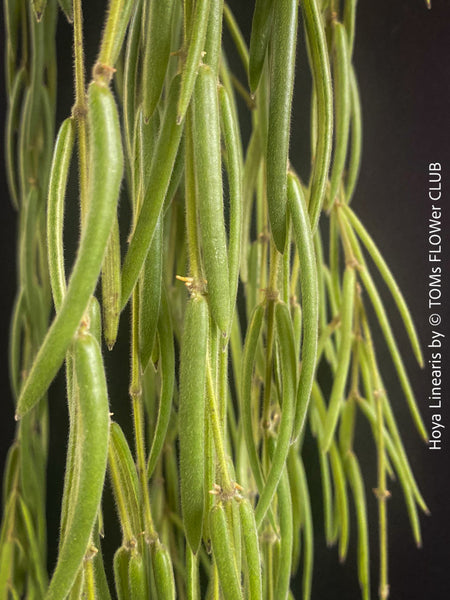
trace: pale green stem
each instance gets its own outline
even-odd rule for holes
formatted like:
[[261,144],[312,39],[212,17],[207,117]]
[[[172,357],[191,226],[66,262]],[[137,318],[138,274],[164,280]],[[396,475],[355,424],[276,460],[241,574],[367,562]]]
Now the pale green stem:
[[132,304],[132,331],[131,354],[131,375],[130,394],[132,401],[132,407],[134,424],[135,440],[137,460],[137,468],[143,501],[143,507],[142,507],[145,532],[149,539],[153,539],[157,536],[154,527],[151,511],[148,485],[147,480],[144,434],[144,418],[142,398],[142,392],[139,361],[138,354],[138,342],[139,338],[138,321],[139,310],[138,308],[139,294],[136,288],[133,293]]
[[364,312],[362,316],[364,333],[366,340],[368,351],[369,366],[372,372],[374,387],[374,396],[376,403],[377,433],[378,473],[378,488],[374,491],[378,501],[379,517],[379,547],[380,557],[379,594],[380,600],[386,600],[389,596],[388,573],[388,551],[387,528],[387,508],[386,503],[390,494],[386,486],[385,442],[383,433],[384,429],[383,408],[385,397],[385,393],[382,387],[375,355],[370,329]]
[[233,492],[233,486],[229,474],[227,461],[225,453],[221,427],[219,411],[218,411],[213,379],[211,371],[211,366],[208,359],[207,370],[207,387],[208,413],[212,429],[218,465],[218,470],[221,477],[219,484],[225,492]]
[[85,216],[88,208],[87,204],[88,192],[88,148],[87,125],[86,121],[87,113],[87,108],[85,86],[85,80],[84,59],[83,44],[82,15],[81,0],[73,0],[74,22],[74,39],[75,73],[75,104],[72,111],[77,127],[78,143],[78,153],[79,175],[80,199],[81,225],[83,226]]

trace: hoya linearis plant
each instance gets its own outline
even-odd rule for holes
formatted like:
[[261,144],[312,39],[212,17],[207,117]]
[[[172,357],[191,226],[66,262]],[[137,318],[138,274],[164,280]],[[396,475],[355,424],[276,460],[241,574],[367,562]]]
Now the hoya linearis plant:
[[[229,6],[221,0],[110,0],[94,65],[85,65],[81,0],[5,0],[7,105],[6,162],[11,200],[18,213],[18,289],[11,322],[10,373],[18,429],[5,466],[0,547],[0,598],[158,598],[215,599],[310,598],[314,569],[314,538],[308,464],[302,451],[307,429],[315,439],[320,467],[325,539],[346,560],[353,517],[357,528],[357,568],[362,599],[389,597],[387,497],[389,477],[399,479],[415,542],[421,544],[419,512],[428,510],[414,477],[379,368],[371,330],[381,329],[419,436],[428,439],[385,308],[372,274],[377,269],[391,294],[420,366],[424,360],[407,305],[377,246],[352,207],[361,156],[361,109],[352,56],[355,39],[356,0],[259,0],[255,2],[251,35],[247,43]],[[65,373],[69,428],[57,562],[47,573],[46,470],[52,412],[47,400],[48,387],[61,368]],[[305,43],[312,77],[311,102],[310,173],[300,179],[289,151],[296,50]],[[135,434],[129,440],[108,406],[108,375],[101,355],[114,350],[116,338],[130,333],[130,367],[121,373],[127,381]],[[73,26],[74,101],[54,138],[57,99],[55,35],[59,8]],[[76,172],[80,220],[78,249],[71,271],[66,270],[64,219],[69,171]],[[113,491],[123,540],[111,565],[103,562],[100,539],[116,524],[103,521],[102,500],[105,479]],[[376,448],[377,482],[365,481],[354,442],[357,419],[369,422]],[[246,78],[233,75],[222,42],[222,28],[228,28]],[[378,532],[368,528],[367,490],[374,487],[378,508]],[[317,375],[319,364],[326,364],[333,377],[330,392]],[[118,217],[119,194],[131,209],[131,224]],[[369,557],[369,534],[378,538],[378,552]],[[251,123],[249,140],[244,147],[241,122]],[[378,564],[378,581],[370,582],[370,563]],[[238,112],[237,96],[244,98],[248,110]],[[120,317],[129,304],[131,321]],[[299,574],[301,591],[290,587]]]

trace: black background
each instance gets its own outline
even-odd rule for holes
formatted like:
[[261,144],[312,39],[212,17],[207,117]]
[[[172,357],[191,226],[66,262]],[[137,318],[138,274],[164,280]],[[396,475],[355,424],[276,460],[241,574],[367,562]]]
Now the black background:
[[[364,131],[362,168],[353,206],[380,247],[404,293],[414,318],[425,353],[430,336],[427,301],[428,256],[427,227],[430,210],[427,196],[428,162],[442,163],[443,187],[442,200],[446,264],[442,329],[450,336],[449,296],[448,291],[449,226],[450,118],[450,5],[445,0],[435,1],[430,12],[422,0],[379,0],[372,2],[360,0],[358,7],[354,61],[361,91]],[[422,517],[423,548],[415,549],[398,483],[391,482],[392,497],[389,502],[389,558],[391,598],[398,600],[444,599],[450,597],[450,525],[449,510],[450,490],[449,437],[448,345],[445,346],[445,371],[443,419],[445,427],[441,452],[432,452],[421,442],[415,432],[382,339],[378,334],[376,340],[383,375],[414,470],[431,512],[431,517]],[[0,220],[1,273],[0,366],[0,461],[1,465],[14,435],[13,408],[7,373],[7,353],[9,320],[16,286],[15,243],[16,218],[9,202],[2,161],[0,197],[2,216]],[[335,549],[326,550],[323,536],[320,488],[317,460],[312,449],[306,454],[311,463],[310,483],[313,496],[316,548],[313,600],[355,599],[359,597],[355,559],[356,538],[353,531],[347,564],[339,565]],[[298,55],[291,148],[292,161],[301,174],[308,172],[309,75],[304,51],[300,48]],[[56,482],[49,490],[49,540],[57,538],[58,491],[63,471],[66,424],[65,408],[59,400],[51,403],[52,418],[49,481]],[[371,490],[376,484],[374,443],[363,426],[356,446],[367,474],[366,488],[371,526],[372,588],[376,598],[377,574],[377,551],[376,502]],[[432,428],[426,400],[430,390],[429,372],[416,366],[397,313],[387,293],[384,297],[427,427]],[[60,86],[58,122],[69,113],[72,101],[70,64],[71,60],[71,30],[61,17],[58,29],[58,53]],[[90,69],[101,29],[104,2],[90,0],[85,9],[87,38],[91,39],[86,63]],[[248,41],[253,3],[244,5],[235,0],[230,3]],[[125,406],[115,407],[127,420],[126,390],[122,390]],[[5,94],[2,86],[0,96],[3,125],[5,109]],[[111,548],[120,541],[109,537]],[[303,33],[301,27],[299,41],[302,48]],[[230,49],[232,63],[237,60]],[[302,597],[297,587],[295,597]]]

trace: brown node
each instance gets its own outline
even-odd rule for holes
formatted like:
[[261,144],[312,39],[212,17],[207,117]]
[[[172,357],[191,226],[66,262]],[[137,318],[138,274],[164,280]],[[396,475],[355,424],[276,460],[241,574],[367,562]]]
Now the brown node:
[[213,489],[208,492],[212,495],[217,496],[219,502],[225,503],[229,502],[234,498],[238,499],[242,499],[243,497],[241,493],[244,489],[237,482],[231,481],[231,488],[226,489],[216,483],[213,484]]
[[259,243],[269,243],[270,241],[270,233],[269,235],[268,231],[263,231],[258,234],[258,238],[257,239]]
[[261,419],[261,427],[264,432],[268,435],[274,436],[276,426],[280,419],[280,413],[275,408],[270,415],[269,419]]
[[221,494],[222,488],[218,484],[214,483],[213,485],[213,489],[211,490],[209,490],[209,494],[217,496]]
[[264,293],[267,301],[272,301],[276,302],[279,298],[279,291],[268,288],[263,288],[259,290]]
[[206,295],[206,290],[207,280],[203,279],[196,279],[192,277],[188,277],[176,275],[176,279],[184,283],[189,291],[191,296],[198,295]]
[[174,57],[178,57],[184,60],[185,57],[187,53],[184,47],[182,47],[177,50],[170,52],[170,56]]
[[140,399],[142,396],[142,387],[138,384],[133,384],[129,389],[129,394],[132,399]]
[[356,259],[354,256],[352,256],[347,260],[346,261],[346,266],[350,268],[353,268],[357,270],[361,270],[361,265]]
[[80,335],[84,335],[89,332],[90,326],[90,320],[89,315],[85,313],[82,318],[78,329],[78,334]]
[[135,537],[132,537],[131,539],[127,541],[126,547],[132,554],[133,550],[137,547],[137,541]]
[[271,419],[262,419],[260,423],[260,426],[263,431],[270,431],[272,427],[272,423]]
[[116,70],[115,68],[109,65],[97,62],[94,66],[92,72],[93,80],[101,84],[109,84]]
[[382,500],[386,500],[390,498],[391,496],[391,492],[388,490],[387,489],[383,491],[384,490],[380,490],[377,488],[373,488],[372,490],[377,499]]
[[268,545],[272,545],[279,541],[279,536],[271,529],[266,529],[260,536],[260,541],[263,543],[267,543]]
[[149,546],[153,544],[157,541],[158,541],[158,534],[155,532],[149,534],[148,532],[144,531],[139,535],[143,536],[145,543]]
[[355,390],[352,390],[349,396],[349,400],[352,399],[356,401],[357,402],[363,402],[364,400],[360,393],[358,389],[353,389]]
[[364,341],[364,338],[359,328],[354,333],[354,338],[355,342],[359,343]]
[[96,546],[92,545],[90,545],[87,550],[85,555],[84,560],[87,561],[91,560],[98,554],[98,550]]
[[72,118],[76,120],[76,121],[83,120],[87,117],[88,112],[86,106],[76,103],[72,108]]
[[332,327],[336,327],[340,325],[341,321],[341,316],[339,315],[335,315],[330,322],[330,326]]

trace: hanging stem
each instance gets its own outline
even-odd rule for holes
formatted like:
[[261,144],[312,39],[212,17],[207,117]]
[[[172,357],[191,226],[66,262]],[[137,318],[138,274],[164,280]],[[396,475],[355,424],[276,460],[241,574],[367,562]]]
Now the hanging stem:
[[225,453],[221,426],[217,404],[210,362],[208,359],[207,370],[207,390],[208,412],[213,434],[215,448],[218,465],[218,469],[221,479],[219,484],[225,493],[233,493],[234,490],[228,470],[228,466]]
[[270,246],[270,265],[269,284],[266,291],[267,307],[267,333],[266,354],[265,377],[263,408],[263,423],[265,428],[269,427],[270,421],[270,405],[272,374],[273,351],[274,331],[274,313],[275,303],[278,298],[278,293],[277,282],[278,276],[279,254],[272,240]]
[[190,275],[198,282],[201,278],[201,264],[200,260],[196,204],[195,179],[193,139],[192,134],[192,111],[188,110],[185,123],[185,137],[186,141],[185,148],[185,195],[186,217],[186,228]]
[[84,580],[85,596],[87,600],[95,600],[96,596],[95,589],[95,584],[94,573],[93,560],[96,554],[85,558],[84,569]]
[[342,218],[342,214],[340,208],[340,202],[336,201],[334,207],[335,205],[335,214],[336,214],[339,226],[339,231],[341,238],[344,250],[346,264],[350,265],[354,265],[358,264],[354,254],[350,240],[347,232],[346,225]]
[[132,301],[132,320],[131,365],[131,376],[130,393],[132,404],[137,462],[137,468],[143,502],[142,510],[145,533],[148,537],[147,541],[151,541],[157,537],[153,522],[151,511],[149,493],[147,482],[145,449],[144,434],[144,418],[142,400],[142,393],[138,347],[139,336],[138,321],[139,312],[138,305],[139,297],[138,290],[134,289]]
[[83,226],[84,221],[87,210],[88,184],[88,158],[87,115],[87,107],[85,91],[85,80],[84,59],[83,44],[82,15],[81,0],[73,0],[74,22],[75,90],[75,103],[72,110],[72,114],[77,126],[79,178],[80,196],[81,225]]
[[222,348],[219,340],[219,351],[218,360],[219,364],[218,373],[218,395],[220,410],[220,422],[224,438],[225,438],[227,429],[227,408],[228,400],[227,402],[228,382],[227,376],[228,368],[228,346]]
[[372,373],[373,381],[375,387],[374,391],[374,395],[376,406],[377,430],[377,451],[378,457],[377,461],[378,481],[378,485],[374,492],[378,501],[379,523],[379,541],[380,563],[379,588],[379,596],[380,600],[386,600],[389,596],[388,573],[387,522],[387,508],[386,503],[390,495],[386,485],[386,469],[385,442],[383,433],[384,429],[383,407],[385,396],[376,360],[374,348],[370,330],[365,313],[361,310],[363,328],[368,350],[369,367]]

